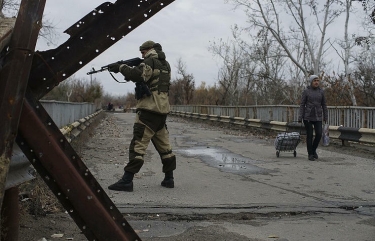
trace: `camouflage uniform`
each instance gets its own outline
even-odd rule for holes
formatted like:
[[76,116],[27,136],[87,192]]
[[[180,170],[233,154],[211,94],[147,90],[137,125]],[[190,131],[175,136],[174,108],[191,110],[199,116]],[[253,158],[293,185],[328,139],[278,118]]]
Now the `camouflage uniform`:
[[[167,129],[166,122],[167,116],[170,110],[168,94],[171,77],[171,69],[160,44],[155,43],[151,41],[146,41],[139,49],[145,48],[144,45],[152,47],[145,56],[143,63],[135,67],[130,67],[126,65],[120,65],[119,70],[125,77],[125,79],[140,84],[146,84],[151,93],[147,95],[143,93],[137,101],[136,110],[136,117],[133,129],[133,138],[130,144],[129,153],[129,162],[124,168],[125,172],[138,173],[144,162],[144,156],[149,143],[152,142],[159,154],[163,165],[162,172],[169,173],[176,169],[176,158],[172,151],[169,139],[169,133]],[[140,93],[136,93],[137,97]]]

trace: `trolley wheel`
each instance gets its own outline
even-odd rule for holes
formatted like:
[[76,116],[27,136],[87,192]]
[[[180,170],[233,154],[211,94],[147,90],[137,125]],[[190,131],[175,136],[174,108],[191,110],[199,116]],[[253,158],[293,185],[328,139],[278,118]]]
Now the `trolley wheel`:
[[297,153],[295,150],[293,154],[294,156],[295,158],[297,154]]
[[279,157],[280,153],[279,151],[276,151],[276,156]]

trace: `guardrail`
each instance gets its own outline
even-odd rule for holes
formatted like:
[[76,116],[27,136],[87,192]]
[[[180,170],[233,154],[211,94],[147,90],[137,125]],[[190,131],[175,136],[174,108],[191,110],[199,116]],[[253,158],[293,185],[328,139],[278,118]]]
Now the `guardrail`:
[[[19,147],[16,143],[14,143],[11,161],[7,178],[5,189],[6,190],[10,188],[15,187],[23,183],[34,179],[34,169],[31,165],[29,160],[25,156]],[[99,110],[99,111],[71,123],[59,129],[69,142],[76,138],[92,123],[95,117],[104,110]]]
[[[269,105],[259,106],[221,106],[199,105],[171,105],[171,110],[175,112],[200,113],[201,114],[223,116],[237,117],[249,119],[253,119],[270,120],[284,122],[290,122],[298,120],[299,106],[295,105],[277,105],[273,106]],[[341,126],[353,128],[364,128],[375,129],[375,107],[340,106],[328,106],[328,124],[335,126]]]
[[[182,117],[193,118],[203,120],[213,121],[218,122],[249,127],[259,128],[282,132],[298,131],[302,129],[302,125],[296,122],[290,122],[270,121],[258,119],[249,119],[241,117],[236,117],[216,115],[212,115],[196,113],[175,111],[171,111],[170,114]],[[348,145],[348,141],[351,141],[364,143],[375,144],[375,129],[363,128],[354,128],[338,126],[330,126],[329,131],[330,138],[342,140],[342,145]]]
[[96,105],[92,103],[84,102],[69,102],[50,100],[40,100],[40,102],[49,115],[53,120],[58,127],[61,128],[82,118],[94,113],[97,109]]
[[71,140],[75,138],[91,124],[95,116],[96,116],[104,110],[100,110],[84,118],[79,119],[79,120],[67,125],[60,129],[60,130],[65,137],[66,137],[69,142],[71,142]]

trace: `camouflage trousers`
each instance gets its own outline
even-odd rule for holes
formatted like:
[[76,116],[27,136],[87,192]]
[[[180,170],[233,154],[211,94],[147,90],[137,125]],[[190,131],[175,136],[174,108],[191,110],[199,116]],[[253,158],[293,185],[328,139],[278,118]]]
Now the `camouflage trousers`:
[[130,144],[129,151],[129,162],[124,168],[125,171],[133,173],[138,173],[143,165],[144,163],[144,155],[146,154],[146,150],[151,140],[161,159],[162,165],[162,170],[164,173],[172,171],[176,169],[176,158],[172,150],[169,139],[169,133],[167,129],[166,122],[167,115],[163,115],[157,114],[147,111],[141,110],[143,111],[137,111],[136,115],[136,119],[133,128],[133,138]]

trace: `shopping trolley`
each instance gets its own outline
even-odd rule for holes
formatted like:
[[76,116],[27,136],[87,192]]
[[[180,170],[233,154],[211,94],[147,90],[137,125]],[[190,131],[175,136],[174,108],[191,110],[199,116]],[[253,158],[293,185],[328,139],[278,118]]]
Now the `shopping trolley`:
[[281,151],[288,152],[293,152],[295,158],[297,154],[296,149],[301,140],[301,133],[302,125],[299,132],[296,131],[292,132],[288,132],[288,127],[287,129],[284,133],[280,133],[276,136],[274,144],[275,146],[276,152],[276,156],[279,157]]

